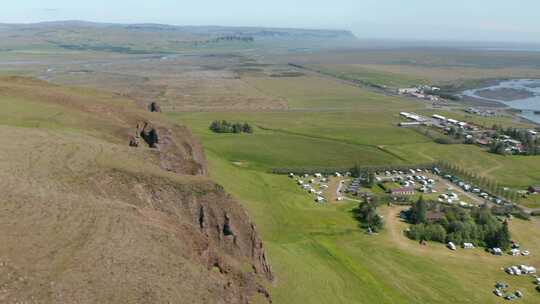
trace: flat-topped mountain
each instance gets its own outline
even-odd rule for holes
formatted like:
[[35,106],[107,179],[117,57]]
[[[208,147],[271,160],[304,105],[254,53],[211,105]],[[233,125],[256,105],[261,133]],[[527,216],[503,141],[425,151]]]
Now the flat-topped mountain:
[[58,21],[29,24],[0,24],[0,37],[3,42],[3,48],[15,49],[35,47],[48,48],[55,47],[67,50],[85,50],[135,54],[142,54],[166,52],[179,52],[210,43],[214,47],[233,42],[245,43],[250,47],[264,45],[272,45],[282,47],[284,43],[296,47],[302,43],[302,47],[325,48],[352,46],[358,43],[358,39],[350,31],[342,30],[275,28],[253,27],[197,26],[179,26],[159,24],[121,24],[99,23],[80,21]]

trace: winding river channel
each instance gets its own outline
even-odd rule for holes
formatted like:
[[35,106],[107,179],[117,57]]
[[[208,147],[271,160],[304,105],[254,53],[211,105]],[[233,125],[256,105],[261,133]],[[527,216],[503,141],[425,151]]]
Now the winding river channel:
[[[540,79],[516,79],[500,82],[499,84],[475,89],[467,90],[462,93],[465,96],[483,100],[493,101],[502,103],[512,108],[517,109],[522,111],[521,116],[540,125]],[[501,97],[497,96],[497,92],[501,92]],[[515,95],[513,96],[507,96],[508,95]]]

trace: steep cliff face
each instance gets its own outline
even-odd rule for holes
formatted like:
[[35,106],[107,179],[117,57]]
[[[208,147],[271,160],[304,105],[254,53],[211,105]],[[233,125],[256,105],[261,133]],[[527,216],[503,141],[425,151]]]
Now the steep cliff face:
[[[100,178],[92,179],[96,182],[95,187],[101,189],[102,193],[113,196],[118,192],[124,193],[118,198],[135,206],[137,213],[145,223],[170,230],[176,240],[185,246],[180,254],[195,264],[202,265],[211,277],[216,273],[223,288],[219,293],[226,303],[247,303],[250,297],[259,292],[271,300],[264,284],[273,280],[273,275],[264,251],[263,243],[258,235],[255,227],[239,203],[234,200],[223,191],[222,187],[206,180],[198,180],[187,183],[179,183],[169,180],[149,176],[128,174],[118,171],[109,174],[107,179]],[[123,180],[120,185],[111,186],[110,180]]]
[[[169,124],[158,115],[141,111],[128,102],[110,97],[105,103],[102,95],[94,95],[97,101],[90,105],[88,93],[23,79],[0,79],[0,102],[8,115],[0,117],[0,200],[0,232],[0,250],[0,303],[248,303],[257,297],[272,302],[267,287],[274,278],[260,238],[241,205],[224,192],[221,187],[208,179],[204,156],[201,147],[186,128]],[[14,107],[9,105],[14,99],[18,104]]]

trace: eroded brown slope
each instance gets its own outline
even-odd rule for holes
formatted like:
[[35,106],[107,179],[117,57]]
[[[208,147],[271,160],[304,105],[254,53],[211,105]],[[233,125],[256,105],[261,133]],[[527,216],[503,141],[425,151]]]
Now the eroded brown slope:
[[[0,79],[0,100],[1,104],[18,103],[17,107],[5,106],[3,111],[12,111],[17,123],[4,117],[0,118],[0,245],[0,303],[247,303],[255,298],[270,299],[265,287],[272,279],[272,274],[255,228],[240,205],[205,176],[206,168],[201,148],[185,128],[169,125],[156,115],[146,113],[131,106],[129,102],[91,92],[93,96],[75,89],[66,89],[23,79]],[[149,122],[163,135],[158,150],[147,147],[129,148],[128,139],[139,122]],[[39,121],[38,127],[28,127],[24,111],[33,111],[32,122]],[[55,113],[55,123],[49,126],[50,113]]]

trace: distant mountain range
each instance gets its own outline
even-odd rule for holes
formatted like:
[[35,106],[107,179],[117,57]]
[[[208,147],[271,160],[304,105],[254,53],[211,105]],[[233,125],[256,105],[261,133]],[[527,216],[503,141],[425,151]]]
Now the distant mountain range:
[[210,26],[180,26],[160,24],[122,24],[100,23],[81,21],[57,21],[27,24],[0,24],[0,38],[3,42],[3,49],[14,50],[22,48],[26,48],[30,45],[34,48],[41,46],[49,47],[57,47],[73,50],[83,50],[117,52],[135,54],[139,53],[172,52],[189,49],[194,46],[200,47],[206,43],[211,43],[213,48],[220,45],[235,43],[240,44],[273,45],[280,48],[291,49],[298,49],[307,48],[311,49],[349,47],[357,45],[358,40],[351,31],[342,30],[244,27]]
[[0,24],[0,29],[7,30],[26,30],[63,29],[70,28],[74,29],[81,28],[107,30],[105,29],[118,30],[124,30],[148,32],[173,32],[204,36],[239,35],[251,36],[261,38],[317,38],[348,39],[355,40],[357,39],[351,31],[343,30],[309,29],[283,28],[247,27],[211,26],[181,26],[161,24],[144,23],[128,24],[101,23],[82,21],[54,21],[52,22],[47,22],[24,24]]

